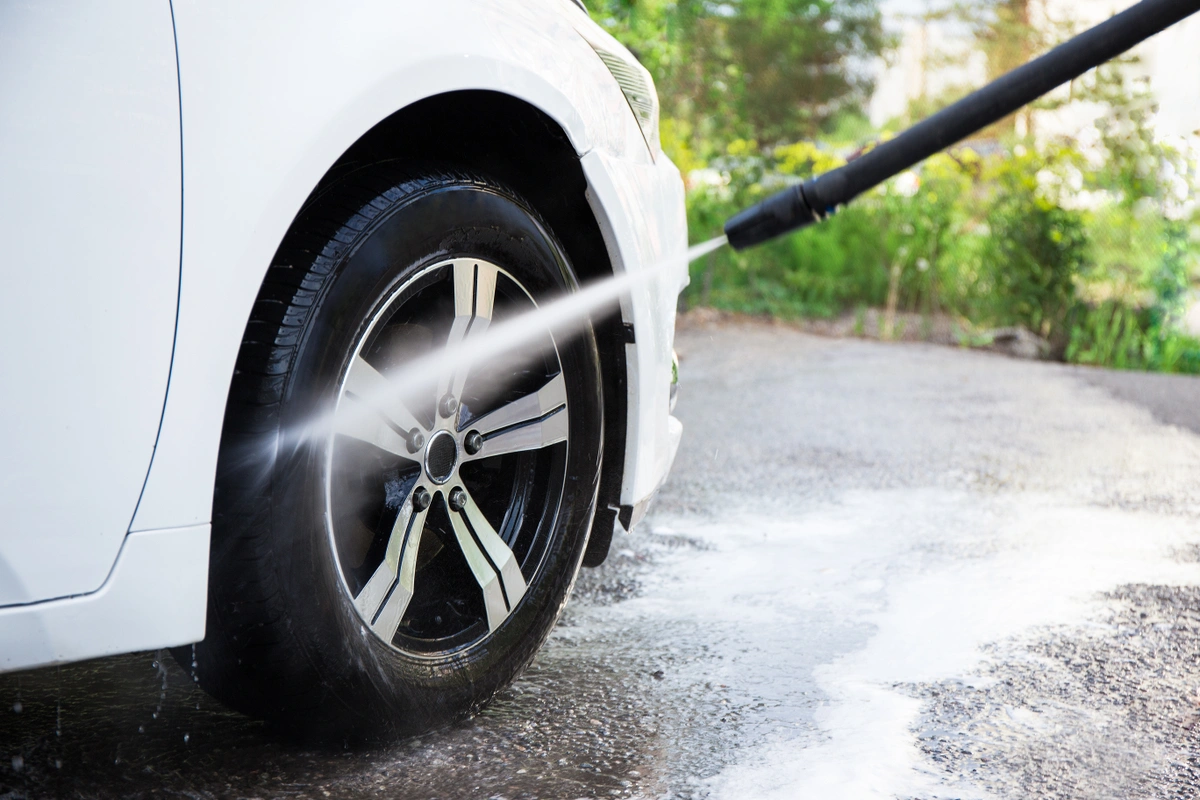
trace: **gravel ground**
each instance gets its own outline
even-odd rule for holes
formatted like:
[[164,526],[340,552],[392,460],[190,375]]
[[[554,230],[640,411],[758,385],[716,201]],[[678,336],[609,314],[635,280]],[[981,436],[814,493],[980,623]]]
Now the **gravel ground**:
[[166,654],[146,653],[0,677],[0,797],[324,797],[1023,798],[1175,798],[1200,796],[1200,437],[1200,380],[1087,370],[937,346],[827,339],[764,323],[684,322],[679,335],[684,439],[674,471],[650,516],[634,534],[617,538],[607,564],[583,574],[567,614],[529,672],[475,720],[385,749],[321,751],[294,747],[207,699]]

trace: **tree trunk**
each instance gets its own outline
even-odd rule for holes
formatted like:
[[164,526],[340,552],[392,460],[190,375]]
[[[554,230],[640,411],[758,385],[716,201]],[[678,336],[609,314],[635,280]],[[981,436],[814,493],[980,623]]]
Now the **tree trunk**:
[[882,329],[880,333],[881,339],[890,340],[894,337],[895,329],[895,317],[898,303],[899,285],[902,269],[902,262],[896,261],[891,266],[889,278],[889,287]]

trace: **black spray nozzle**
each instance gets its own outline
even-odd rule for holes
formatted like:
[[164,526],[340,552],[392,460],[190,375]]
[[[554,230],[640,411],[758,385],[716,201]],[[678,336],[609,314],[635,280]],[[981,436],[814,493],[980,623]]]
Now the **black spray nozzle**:
[[775,194],[758,204],[737,214],[728,220],[724,227],[730,245],[739,250],[816,222],[826,216],[817,213],[805,195],[804,184],[798,184]]
[[1127,10],[1077,36],[1031,62],[1012,71],[839,168],[782,191],[729,219],[724,227],[730,245],[739,251],[822,219],[839,206],[940,151],[1002,119],[1055,88],[1117,56],[1164,29],[1199,11],[1200,0],[1143,0]]

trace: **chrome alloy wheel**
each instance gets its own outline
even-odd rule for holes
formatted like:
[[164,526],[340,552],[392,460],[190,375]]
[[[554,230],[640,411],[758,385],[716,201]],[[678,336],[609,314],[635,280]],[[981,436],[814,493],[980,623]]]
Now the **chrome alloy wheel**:
[[567,394],[557,349],[548,331],[542,343],[518,353],[447,370],[427,381],[398,386],[388,378],[420,356],[483,336],[494,321],[535,307],[529,292],[507,271],[482,259],[458,258],[428,266],[391,292],[364,330],[340,384],[326,469],[326,521],[343,584],[362,622],[373,634],[400,651],[417,656],[435,656],[472,647],[494,632],[516,609],[543,560],[565,481],[568,420]]

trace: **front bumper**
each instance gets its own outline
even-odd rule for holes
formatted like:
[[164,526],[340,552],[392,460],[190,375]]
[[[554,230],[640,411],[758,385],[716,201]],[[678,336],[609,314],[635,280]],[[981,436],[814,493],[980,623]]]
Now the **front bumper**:
[[663,155],[653,163],[625,161],[595,150],[580,159],[588,182],[588,199],[599,223],[615,272],[647,273],[647,280],[637,283],[621,302],[623,320],[633,326],[635,342],[626,346],[628,373],[628,428],[620,503],[634,510],[626,528],[635,524],[664,480],[676,455],[683,425],[671,415],[674,371],[673,342],[677,297],[689,279],[686,260],[687,230],[683,184],[677,168]]

